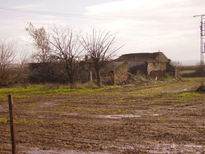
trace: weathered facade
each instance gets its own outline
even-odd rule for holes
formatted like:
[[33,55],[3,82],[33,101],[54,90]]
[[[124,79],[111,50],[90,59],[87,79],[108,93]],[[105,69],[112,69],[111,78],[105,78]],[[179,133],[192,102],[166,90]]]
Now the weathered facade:
[[106,66],[102,71],[102,75],[104,82],[108,83],[109,84],[122,84],[127,80],[128,76],[128,63],[126,62],[119,62],[113,61],[111,62],[107,65]]
[[177,76],[177,72],[175,67],[170,64],[171,60],[166,57],[162,52],[156,52],[154,53],[138,53],[126,54],[121,56],[117,59],[114,61],[119,62],[127,62],[128,64],[128,71],[133,74],[135,74],[139,73],[144,74],[149,78],[160,78],[164,76],[166,74],[168,74],[175,77]]

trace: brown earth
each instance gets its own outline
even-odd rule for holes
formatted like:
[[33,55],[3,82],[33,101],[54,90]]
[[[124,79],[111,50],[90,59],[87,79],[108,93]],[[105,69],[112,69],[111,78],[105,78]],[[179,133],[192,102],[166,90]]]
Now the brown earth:
[[[191,84],[192,81],[180,82],[175,82],[168,83],[151,83],[144,85],[137,86],[133,85],[126,85],[119,88],[106,90],[102,92],[98,92],[61,95],[44,95],[30,98],[18,99],[14,98],[15,120],[17,147],[19,153],[88,153],[100,153],[205,153],[205,94],[193,92],[193,89],[196,88],[196,84]],[[0,123],[0,153],[9,153],[11,147],[10,137],[9,122],[1,120]],[[0,117],[8,119],[8,102],[0,100]]]

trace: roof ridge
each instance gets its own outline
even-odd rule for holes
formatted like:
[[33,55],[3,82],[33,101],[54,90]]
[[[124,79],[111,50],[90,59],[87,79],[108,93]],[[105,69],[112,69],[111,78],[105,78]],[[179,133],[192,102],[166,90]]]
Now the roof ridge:
[[151,53],[134,53],[124,54],[120,56],[117,60],[124,60],[139,61],[146,61],[150,60],[148,61],[152,60],[150,61],[154,60],[157,60],[157,57],[160,55],[164,56],[167,60],[164,61],[166,61],[169,59],[162,53],[164,52],[153,52]]

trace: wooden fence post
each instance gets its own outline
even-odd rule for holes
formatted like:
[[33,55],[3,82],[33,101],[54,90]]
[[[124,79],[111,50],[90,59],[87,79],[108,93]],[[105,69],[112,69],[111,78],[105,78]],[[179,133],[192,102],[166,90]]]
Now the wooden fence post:
[[12,154],[16,154],[16,144],[15,135],[15,131],[13,119],[13,99],[11,95],[8,95],[9,110],[10,120],[10,127],[11,135],[12,149]]

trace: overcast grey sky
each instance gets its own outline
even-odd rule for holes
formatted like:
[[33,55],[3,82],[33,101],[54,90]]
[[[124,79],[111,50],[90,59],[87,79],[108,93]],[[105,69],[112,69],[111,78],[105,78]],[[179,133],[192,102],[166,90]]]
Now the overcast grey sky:
[[30,46],[29,37],[25,29],[28,22],[32,22],[35,26],[48,26],[53,24],[58,25],[67,25],[78,31],[88,32],[94,27],[105,30],[108,30],[116,34],[117,38],[119,44],[126,44],[118,53],[119,56],[124,53],[145,52],[153,52],[162,51],[171,59],[175,61],[185,62],[190,61],[199,61],[199,18],[193,18],[193,15],[200,14],[205,14],[205,0],[74,0],[0,0],[0,39],[15,40],[19,42],[19,45]]

